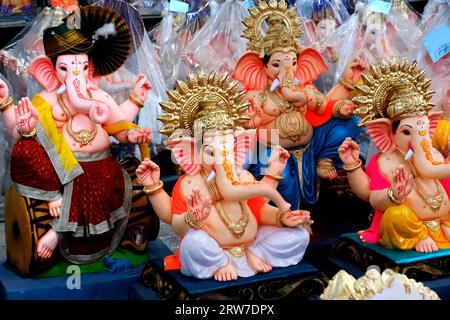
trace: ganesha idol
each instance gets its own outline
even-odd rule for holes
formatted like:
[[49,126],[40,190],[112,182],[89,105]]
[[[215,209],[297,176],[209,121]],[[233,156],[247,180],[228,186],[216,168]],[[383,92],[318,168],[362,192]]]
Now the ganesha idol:
[[[301,47],[298,39],[302,33],[299,27],[301,22],[297,16],[295,8],[287,8],[286,2],[273,0],[268,4],[260,2],[259,7],[250,9],[250,15],[243,22],[246,27],[242,35],[249,40],[248,47],[249,51],[238,61],[233,74],[233,78],[240,81],[245,87],[247,100],[250,104],[247,114],[252,118],[246,125],[247,128],[257,128],[259,144],[258,158],[249,160],[249,170],[259,179],[265,174],[271,178],[274,186],[279,182],[278,189],[285,199],[295,208],[317,203],[317,178],[334,179],[337,175],[336,167],[343,166],[336,151],[347,135],[357,140],[360,130],[357,125],[357,118],[352,116],[355,105],[350,101],[346,100],[355,82],[359,80],[361,71],[365,67],[358,57],[350,62],[340,82],[325,95],[318,91],[312,82],[328,69],[320,54],[314,49]],[[276,175],[268,169],[266,153],[270,155],[272,148],[278,144],[289,150],[291,156],[282,175]],[[261,29],[263,23],[267,23],[268,27],[266,34]]]
[[339,153],[345,164],[350,184],[356,195],[370,203],[376,211],[370,228],[359,233],[361,240],[367,242],[378,242],[387,248],[403,250],[415,250],[421,252],[432,252],[444,248],[450,248],[450,165],[438,151],[432,147],[432,138],[442,113],[430,112],[433,106],[430,102],[434,92],[428,91],[432,81],[425,79],[425,69],[418,69],[416,62],[410,63],[406,60],[383,63],[372,67],[369,74],[363,76],[363,85],[357,86],[359,94],[353,99],[359,106],[355,113],[361,116],[361,121],[380,152],[372,157],[364,173],[359,158],[359,146],[349,138],[339,148]]
[[[128,57],[131,46],[131,34],[125,21],[110,9],[88,6],[56,27],[46,28],[43,39],[46,56],[38,56],[30,63],[29,72],[43,87],[43,91],[35,95],[31,101],[27,98],[22,98],[15,107],[11,98],[2,92],[1,109],[4,122],[10,133],[16,140],[13,148],[11,162],[11,174],[15,191],[21,196],[47,202],[52,221],[48,224],[48,231],[32,245],[37,249],[24,248],[15,250],[34,250],[37,259],[48,260],[54,255],[57,245],[64,258],[73,263],[89,263],[100,259],[115,250],[124,233],[130,211],[132,191],[130,178],[110,153],[110,135],[125,143],[149,143],[150,130],[141,129],[131,122],[136,116],[151,87],[145,77],[139,77],[130,98],[119,106],[109,94],[96,87],[97,80],[121,67]],[[17,209],[18,202],[6,208],[6,217]],[[8,247],[10,259],[21,254]],[[42,218],[31,223],[44,223]]]
[[[230,81],[228,73],[220,77],[214,72],[208,75],[189,76],[186,82],[176,81],[177,90],[168,91],[169,101],[160,103],[165,112],[158,117],[164,124],[160,132],[170,136],[166,142],[171,149],[176,160],[185,172],[175,184],[171,197],[163,190],[159,166],[146,158],[138,168],[136,172],[156,212],[162,221],[172,226],[182,239],[178,253],[165,258],[165,270],[179,269],[183,275],[204,279],[213,278],[219,281],[227,281],[271,271],[272,267],[282,267],[296,264],[302,259],[309,241],[308,227],[312,222],[308,211],[291,211],[290,206],[270,184],[258,181],[247,171],[242,168],[246,153],[252,145],[254,130],[245,130],[241,127],[249,118],[244,114],[248,104],[243,102],[244,92],[238,92],[238,81]],[[271,170],[283,170],[289,156],[280,146],[271,158]],[[276,207],[269,205],[265,198],[273,201]]]

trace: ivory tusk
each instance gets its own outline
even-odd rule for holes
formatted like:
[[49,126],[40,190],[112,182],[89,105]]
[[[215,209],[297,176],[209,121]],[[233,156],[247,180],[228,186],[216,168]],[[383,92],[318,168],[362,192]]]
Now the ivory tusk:
[[414,151],[410,148],[406,154],[404,158],[407,162],[414,154]]
[[216,174],[214,170],[208,175],[207,180],[208,182],[212,181],[216,176]]
[[280,84],[281,83],[279,79],[277,77],[273,82],[270,88],[270,91],[274,91]]
[[57,93],[58,95],[61,94],[66,91],[66,86],[67,85],[63,84],[58,88]]

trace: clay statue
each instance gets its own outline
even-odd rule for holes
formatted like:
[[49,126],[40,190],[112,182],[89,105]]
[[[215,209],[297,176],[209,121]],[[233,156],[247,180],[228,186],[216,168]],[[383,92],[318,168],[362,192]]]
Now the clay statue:
[[[258,8],[252,8],[251,15],[243,21],[246,28],[242,35],[249,40],[247,47],[249,51],[238,61],[232,78],[239,80],[246,88],[246,99],[251,103],[247,113],[252,119],[246,124],[246,128],[258,128],[259,149],[267,147],[270,156],[271,146],[279,144],[293,155],[289,160],[278,189],[283,196],[296,209],[305,204],[314,205],[317,199],[317,177],[333,180],[337,175],[336,166],[341,168],[342,164],[337,154],[337,149],[343,140],[350,135],[357,140],[360,131],[356,124],[358,119],[352,116],[355,105],[350,101],[346,100],[355,82],[359,80],[360,74],[365,67],[362,61],[357,58],[349,63],[340,82],[325,95],[318,91],[312,83],[319,75],[327,70],[326,65],[318,52],[314,49],[301,47],[299,39],[303,32],[299,28],[301,21],[296,15],[295,7],[288,9],[284,1],[271,0],[269,4],[261,1]],[[257,159],[250,160],[249,171],[259,179],[263,176],[267,167],[267,160],[259,151]],[[264,21],[268,24],[267,33],[263,34],[261,28]],[[280,134],[272,141],[274,132]]]
[[147,97],[151,87],[144,75],[139,75],[130,98],[119,106],[109,94],[96,87],[97,80],[121,67],[128,57],[131,45],[130,31],[124,20],[114,12],[103,7],[87,6],[68,18],[61,25],[45,29],[43,40],[46,56],[37,56],[29,65],[29,72],[45,89],[31,99],[23,97],[15,106],[7,92],[0,97],[1,110],[4,122],[9,132],[17,140],[13,148],[11,162],[11,173],[15,191],[21,196],[48,202],[49,212],[52,218],[48,232],[37,241],[37,259],[51,259],[58,244],[63,257],[74,263],[86,263],[98,260],[114,251],[125,231],[131,204],[131,181],[128,175],[110,153],[110,134],[121,142],[137,144],[149,142],[150,129],[141,129],[132,123]]
[[[171,225],[182,239],[178,254],[166,258],[165,269],[181,269],[182,274],[202,279],[214,278],[219,281],[228,281],[251,276],[259,272],[268,272],[274,267],[282,267],[296,264],[302,259],[309,241],[309,234],[305,228],[312,222],[308,211],[291,211],[290,206],[270,184],[256,181],[250,173],[242,168],[246,153],[252,144],[253,130],[243,130],[242,125],[249,119],[244,114],[248,104],[242,102],[244,93],[238,91],[238,81],[230,82],[228,73],[220,77],[214,72],[208,75],[189,76],[186,82],[177,81],[177,90],[168,91],[169,101],[160,104],[165,112],[158,117],[165,123],[160,132],[169,136],[167,142],[176,160],[186,173],[178,179],[170,197],[162,188],[159,166],[146,158],[136,172],[144,187],[156,212],[161,220]],[[279,146],[271,157],[270,168],[275,177],[283,170],[289,155]],[[267,204],[264,196],[273,201],[277,207]]]
[[370,137],[380,152],[373,157],[364,172],[361,167],[362,163],[359,159],[359,147],[352,139],[345,140],[339,149],[339,154],[344,163],[344,169],[348,171],[348,177],[350,185],[357,196],[369,202],[376,211],[371,227],[367,230],[359,232],[361,240],[367,242],[378,242],[388,248],[404,250],[414,249],[421,252],[432,252],[442,248],[450,248],[450,222],[448,214],[450,207],[449,197],[450,191],[450,165],[437,150],[432,147],[432,137],[442,113],[429,112],[433,105],[429,102],[433,94],[429,89],[431,82],[425,78],[425,69],[418,69],[416,62],[410,63],[406,60],[390,62],[371,67],[370,73],[363,76],[363,85],[357,87],[360,93],[352,99],[360,106],[354,112],[362,118],[361,123],[365,126]]

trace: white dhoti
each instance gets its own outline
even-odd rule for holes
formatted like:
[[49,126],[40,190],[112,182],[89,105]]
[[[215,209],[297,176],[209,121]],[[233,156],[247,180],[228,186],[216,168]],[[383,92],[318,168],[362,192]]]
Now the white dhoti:
[[[217,242],[204,231],[190,229],[186,234],[181,243],[179,256],[181,264],[181,273],[185,275],[203,279],[211,278],[217,270],[223,267],[230,262],[235,269],[239,277],[248,277],[257,273],[249,265],[245,254],[240,257],[231,254],[228,250],[221,248]],[[309,234],[303,227],[293,228],[282,228],[267,226],[262,226],[258,228],[255,241],[245,250],[249,250],[259,258],[273,267],[284,267],[294,265],[300,262],[309,243]]]

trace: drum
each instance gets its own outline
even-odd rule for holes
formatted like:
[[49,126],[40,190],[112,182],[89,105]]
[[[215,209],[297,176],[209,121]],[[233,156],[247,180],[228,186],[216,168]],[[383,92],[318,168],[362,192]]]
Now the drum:
[[143,187],[139,182],[135,172],[141,161],[134,157],[132,157],[121,162],[122,167],[127,171],[132,181],[133,191],[132,200],[132,204],[127,227],[120,245],[121,248],[129,249],[138,253],[143,253],[147,251],[148,242],[156,239],[159,233],[159,219],[154,211],[146,194],[142,191]]
[[[59,253],[57,249],[51,259],[44,261],[38,258],[36,249],[38,241],[51,227],[50,222],[52,218],[49,212],[47,202],[20,196],[13,187],[9,188],[5,200],[5,226],[7,253],[7,262],[22,276],[35,275],[49,268],[59,260]],[[157,238],[159,231],[159,218],[153,210],[151,204],[138,181],[135,171],[141,162],[136,158],[129,158],[120,163],[131,177],[133,187],[132,204],[128,224],[119,247],[132,250],[138,253],[146,253],[148,242]]]
[[5,227],[7,254],[7,263],[16,269],[18,273],[24,276],[35,274],[46,269],[55,263],[55,254],[51,259],[44,261],[38,259],[36,247],[39,240],[51,227],[49,223],[53,219],[49,213],[47,202],[20,196],[13,187],[10,187],[5,198]]

